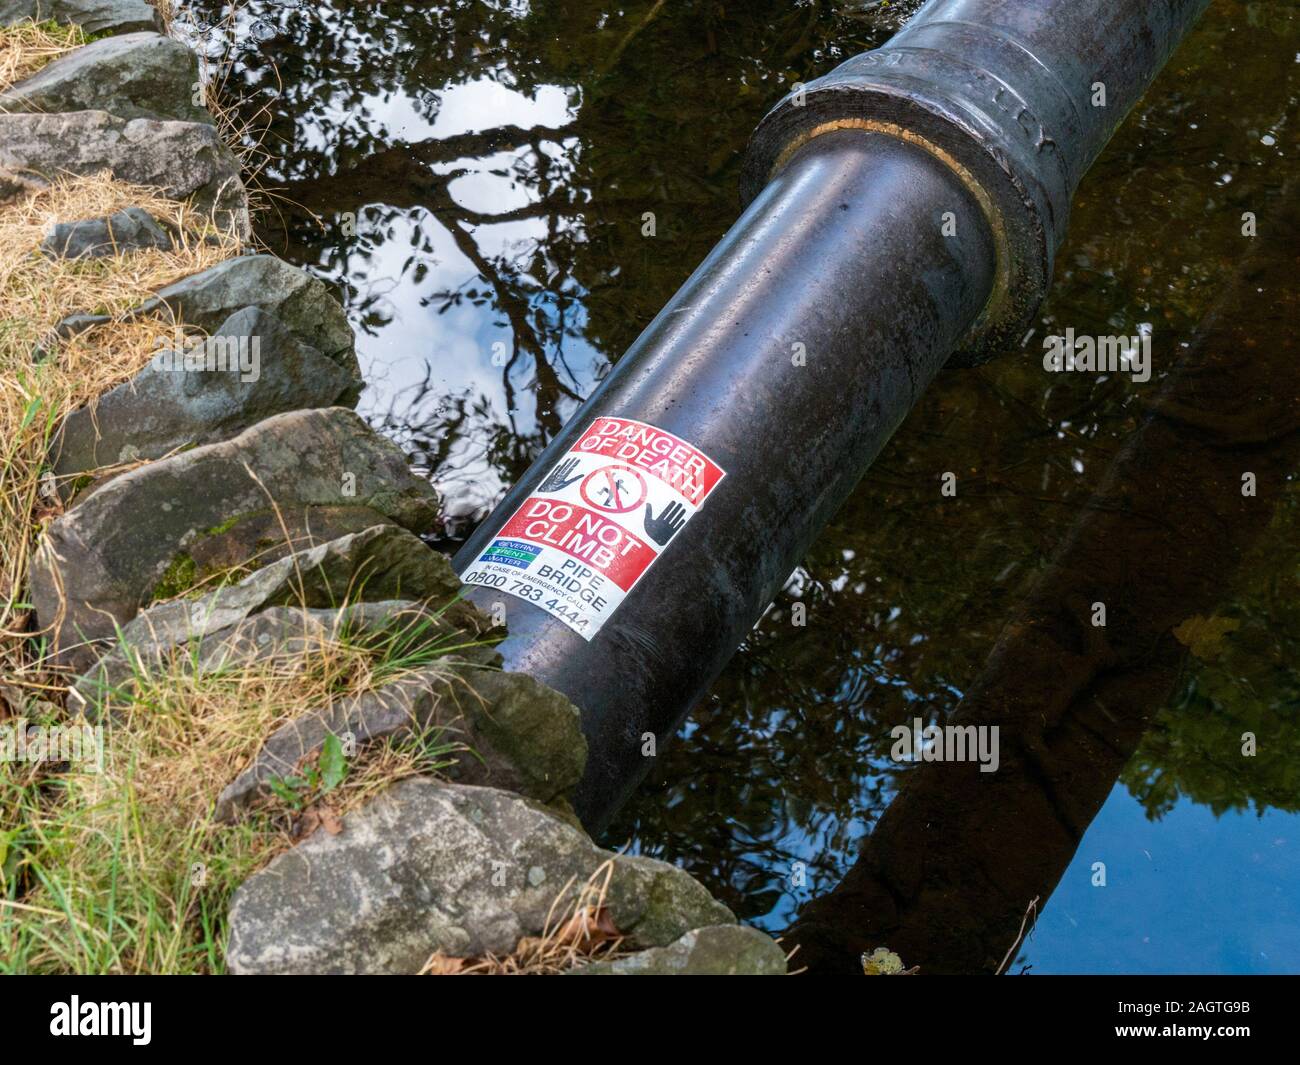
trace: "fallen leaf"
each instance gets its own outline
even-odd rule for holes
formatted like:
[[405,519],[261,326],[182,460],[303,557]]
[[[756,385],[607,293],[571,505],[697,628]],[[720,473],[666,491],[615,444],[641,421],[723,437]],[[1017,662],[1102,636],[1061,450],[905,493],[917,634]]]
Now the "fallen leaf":
[[585,907],[574,914],[547,936],[527,936],[520,939],[513,953],[516,958],[527,960],[537,960],[568,950],[574,950],[588,954],[604,945],[621,941],[622,935],[615,925],[609,910],[603,907]]
[[1207,618],[1197,615],[1188,618],[1172,630],[1175,637],[1179,642],[1190,649],[1193,655],[1200,659],[1207,660],[1217,657],[1224,649],[1223,640],[1226,635],[1240,628],[1241,622],[1237,619],[1213,617]]
[[315,806],[305,809],[293,823],[291,833],[294,838],[304,839],[313,834],[320,825],[321,819],[318,811]]
[[513,953],[515,957],[527,960],[537,959],[545,954],[549,942],[542,937],[528,936],[520,938]]
[[565,946],[588,946],[597,945],[620,936],[607,907],[592,908],[586,907],[571,917],[560,930],[556,938],[558,943]]
[[302,811],[294,827],[294,835],[298,838],[307,838],[318,828],[323,828],[331,835],[339,835],[344,828],[336,811],[331,807],[323,803],[316,803]]
[[338,835],[344,830],[340,819],[336,811],[330,806],[321,804],[319,808],[320,820],[321,824],[330,835]]
[[421,975],[458,975],[466,965],[467,959],[461,957],[449,956],[438,952],[432,955],[421,971]]

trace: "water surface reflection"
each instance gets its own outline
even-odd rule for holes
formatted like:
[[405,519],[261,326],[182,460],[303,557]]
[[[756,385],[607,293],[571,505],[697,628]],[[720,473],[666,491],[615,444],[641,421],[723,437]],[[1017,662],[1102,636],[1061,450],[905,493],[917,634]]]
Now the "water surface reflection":
[[[448,540],[462,539],[588,393],[735,217],[737,160],[753,123],[784,89],[885,38],[917,4],[652,2],[411,3],[253,1],[240,7],[230,83],[266,121],[264,182],[278,190],[260,235],[273,249],[341,286],[370,386],[362,412],[416,455],[449,499]],[[985,672],[990,652],[1106,474],[1251,243],[1240,234],[1243,211],[1267,217],[1285,180],[1296,175],[1293,136],[1300,37],[1292,4],[1218,0],[1085,181],[1035,338],[1071,326],[1083,334],[1153,332],[1157,375],[1147,386],[1120,376],[1044,375],[1038,348],[936,383],[754,632],[612,834],[689,867],[745,919],[778,931],[852,869],[859,846],[911,770],[889,760],[890,728],[914,718],[946,722]],[[1262,944],[1251,905],[1234,912],[1232,898],[1271,899],[1277,924],[1300,921],[1300,904],[1275,886],[1300,872],[1295,812],[1300,803],[1295,583],[1296,503],[1290,475],[1270,522],[1204,612],[1240,622],[1211,657],[1180,656],[1143,718],[1150,724],[1042,916],[1043,968],[1070,968],[1070,958],[1134,957],[1134,935],[1152,941],[1147,966],[1297,970],[1300,948],[1291,935]],[[1150,838],[1179,840],[1191,806],[1217,826],[1193,857],[1152,874]],[[1136,917],[1129,887],[1139,875],[1160,877],[1170,892]],[[1257,829],[1238,812],[1259,810],[1281,843],[1252,850],[1241,842]],[[1056,899],[1091,899],[1088,922],[1072,926]],[[1243,338],[1265,346],[1297,324],[1291,316]],[[1182,941],[1200,911],[1217,915],[1195,950]],[[1248,728],[1261,737],[1257,758],[1229,757]],[[1110,860],[1111,887],[1090,888],[1091,862]],[[1150,562],[1118,542],[1105,549],[1136,570]],[[958,497],[939,497],[942,472],[958,473]],[[925,843],[905,837],[899,853],[920,857]],[[223,9],[199,3],[189,13],[216,20]],[[807,605],[807,625],[792,625],[793,602]],[[1030,938],[1019,967],[1035,962],[1038,940]],[[643,236],[646,212],[655,214],[656,236]]]

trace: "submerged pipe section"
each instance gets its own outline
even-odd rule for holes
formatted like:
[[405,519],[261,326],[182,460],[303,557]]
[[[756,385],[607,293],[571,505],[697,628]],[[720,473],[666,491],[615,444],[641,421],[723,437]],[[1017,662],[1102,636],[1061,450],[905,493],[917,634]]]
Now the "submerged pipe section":
[[506,668],[528,673],[569,696],[580,709],[590,755],[574,804],[585,825],[596,834],[649,769],[655,750],[671,737],[939,369],[947,363],[973,365],[1018,342],[1043,295],[1077,181],[1208,0],[1169,0],[1139,5],[1116,0],[935,0],[882,49],[859,56],[779,103],[757,129],[744,170],[745,212],[454,559],[472,601],[508,626],[499,648]]

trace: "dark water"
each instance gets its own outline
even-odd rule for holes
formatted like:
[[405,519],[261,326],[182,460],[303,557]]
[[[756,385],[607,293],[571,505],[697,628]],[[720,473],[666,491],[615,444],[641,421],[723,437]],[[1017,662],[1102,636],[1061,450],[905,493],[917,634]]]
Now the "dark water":
[[[593,2],[409,3],[250,0],[235,25],[228,90],[245,97],[240,112],[263,129],[264,183],[273,193],[259,236],[277,253],[338,284],[355,327],[369,388],[361,410],[376,425],[403,443],[447,496],[451,543],[468,533],[580,403],[737,215],[737,165],[750,129],[791,82],[809,79],[886,38],[917,4],[637,1],[622,9]],[[1264,236],[1276,260],[1287,242],[1263,231],[1254,241],[1241,233],[1243,211],[1272,219],[1295,163],[1300,17],[1292,3],[1217,1],[1086,178],[1035,337],[1072,327],[1080,334],[1151,333],[1156,375],[1144,386],[1124,376],[1043,373],[1039,341],[980,370],[949,372],[936,382],[745,644],[609,839],[684,865],[746,920],[776,932],[840,880],[907,774],[921,773],[890,759],[891,727],[919,718],[943,723],[984,671],[998,638],[1190,345],[1199,325]],[[1283,432],[1253,432],[1269,396],[1295,397],[1294,361],[1247,385],[1263,405],[1238,414],[1239,468],[1273,470],[1255,524],[1219,521],[1194,484],[1162,519],[1213,550],[1197,555],[1194,567],[1150,529],[1112,526],[1102,550],[1114,573],[1147,574],[1151,596],[1238,624],[1148,682],[1144,706],[1108,742],[1107,758],[1084,759],[1069,769],[1080,790],[1100,797],[1072,813],[1075,837],[1052,847],[1033,832],[981,842],[973,860],[1018,871],[1052,850],[1064,869],[1012,971],[1300,971],[1300,609],[1297,606],[1295,462]],[[1268,283],[1277,287],[1231,335],[1243,358],[1290,340],[1298,325],[1275,268]],[[920,957],[904,957],[929,968],[961,967],[944,944],[966,933],[939,917]],[[925,835],[894,846],[894,865],[924,861]],[[957,498],[940,498],[943,471],[957,472]],[[655,211],[659,235],[641,236],[642,212]],[[1241,756],[1242,733],[1258,736],[1258,755]],[[807,625],[792,625],[791,602],[807,604]],[[189,15],[217,19],[221,10],[198,3]],[[1106,886],[1096,886],[1094,863],[1105,862]],[[863,944],[845,927],[845,953]]]

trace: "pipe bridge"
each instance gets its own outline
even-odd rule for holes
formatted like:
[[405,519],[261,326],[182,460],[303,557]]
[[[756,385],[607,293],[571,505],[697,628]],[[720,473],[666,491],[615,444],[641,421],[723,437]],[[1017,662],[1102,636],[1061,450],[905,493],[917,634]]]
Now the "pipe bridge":
[[[508,633],[499,647],[507,669],[528,672],[571,698],[581,711],[590,757],[576,800],[579,817],[596,834],[649,769],[647,737],[668,741],[940,368],[974,366],[1020,346],[1046,292],[1078,182],[1209,0],[932,0],[884,47],[855,57],[777,103],[754,132],[742,172],[743,214],[454,559],[472,600],[489,611],[506,607]],[[570,549],[599,528],[618,544],[598,560]]]

